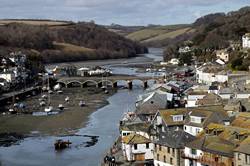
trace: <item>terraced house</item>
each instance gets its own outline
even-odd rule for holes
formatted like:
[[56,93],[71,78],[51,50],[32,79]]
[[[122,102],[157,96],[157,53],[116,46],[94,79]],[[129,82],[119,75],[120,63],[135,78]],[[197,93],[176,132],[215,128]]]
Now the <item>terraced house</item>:
[[[237,127],[220,125],[220,124],[211,123],[206,127],[205,131],[199,134],[194,141],[186,144],[184,152],[182,156],[185,160],[185,166],[196,166],[207,165],[226,166],[230,166],[239,165],[243,164],[244,165],[248,162],[248,158],[245,158],[247,155],[247,150],[243,148],[244,144],[247,140],[247,139],[250,134],[250,130]],[[245,159],[246,160],[242,162],[243,157]]]

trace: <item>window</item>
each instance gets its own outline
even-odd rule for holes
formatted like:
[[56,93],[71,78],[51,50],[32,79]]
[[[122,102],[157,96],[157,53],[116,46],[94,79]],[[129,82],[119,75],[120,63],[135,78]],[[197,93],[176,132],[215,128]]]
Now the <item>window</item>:
[[196,155],[197,153],[196,149],[191,149],[191,154]]
[[170,153],[170,148],[168,146],[167,152]]
[[123,133],[123,136],[126,136],[126,133]]
[[146,149],[149,149],[149,143],[146,143]]
[[173,117],[173,121],[178,122],[179,121],[183,121],[183,115],[174,115]]
[[240,153],[238,153],[238,160],[241,160],[240,155]]
[[159,162],[159,154],[157,154],[157,159]]
[[172,155],[175,156],[175,150],[176,149],[172,148]]
[[185,132],[187,129],[185,125],[184,128]]
[[161,145],[159,145],[159,151],[161,151]]
[[170,158],[170,164],[173,165],[173,158]]
[[137,144],[134,144],[134,149],[137,150]]
[[164,154],[164,161],[166,164],[166,156]]

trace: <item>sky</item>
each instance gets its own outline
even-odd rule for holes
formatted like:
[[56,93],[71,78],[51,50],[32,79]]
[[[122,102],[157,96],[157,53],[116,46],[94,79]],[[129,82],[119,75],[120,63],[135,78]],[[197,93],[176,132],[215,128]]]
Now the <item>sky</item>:
[[158,24],[165,25],[185,23],[192,23],[198,18],[204,15],[217,12],[226,12],[233,11],[245,6],[250,6],[250,0],[0,0],[0,18],[5,19],[11,18],[12,19],[46,19],[76,21],[89,21],[93,20],[98,24],[108,25],[112,23],[123,25],[139,25]]

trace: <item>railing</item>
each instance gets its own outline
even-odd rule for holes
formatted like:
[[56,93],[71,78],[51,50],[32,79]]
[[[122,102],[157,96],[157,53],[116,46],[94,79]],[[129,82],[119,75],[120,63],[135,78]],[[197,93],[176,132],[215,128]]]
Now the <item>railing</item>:
[[216,161],[215,158],[214,158],[203,156],[190,155],[188,154],[182,153],[181,156],[182,158],[187,159],[194,160],[202,164],[208,165],[211,166],[226,166],[226,164],[222,162]]

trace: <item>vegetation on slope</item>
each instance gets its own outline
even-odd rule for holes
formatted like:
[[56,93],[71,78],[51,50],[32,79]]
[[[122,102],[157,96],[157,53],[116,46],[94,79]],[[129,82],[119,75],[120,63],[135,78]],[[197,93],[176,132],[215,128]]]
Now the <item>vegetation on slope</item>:
[[29,24],[23,23],[10,23],[0,26],[0,45],[3,48],[17,48],[27,50],[36,50],[42,58],[44,62],[50,63],[53,62],[76,61],[81,60],[97,59],[120,58],[131,57],[136,56],[136,54],[147,52],[147,48],[139,44],[107,30],[104,27],[96,25],[93,23],[81,23],[65,25],[61,26],[57,21],[53,27],[47,25],[48,24],[46,21],[46,25],[41,24],[36,20],[32,26],[29,20]]

